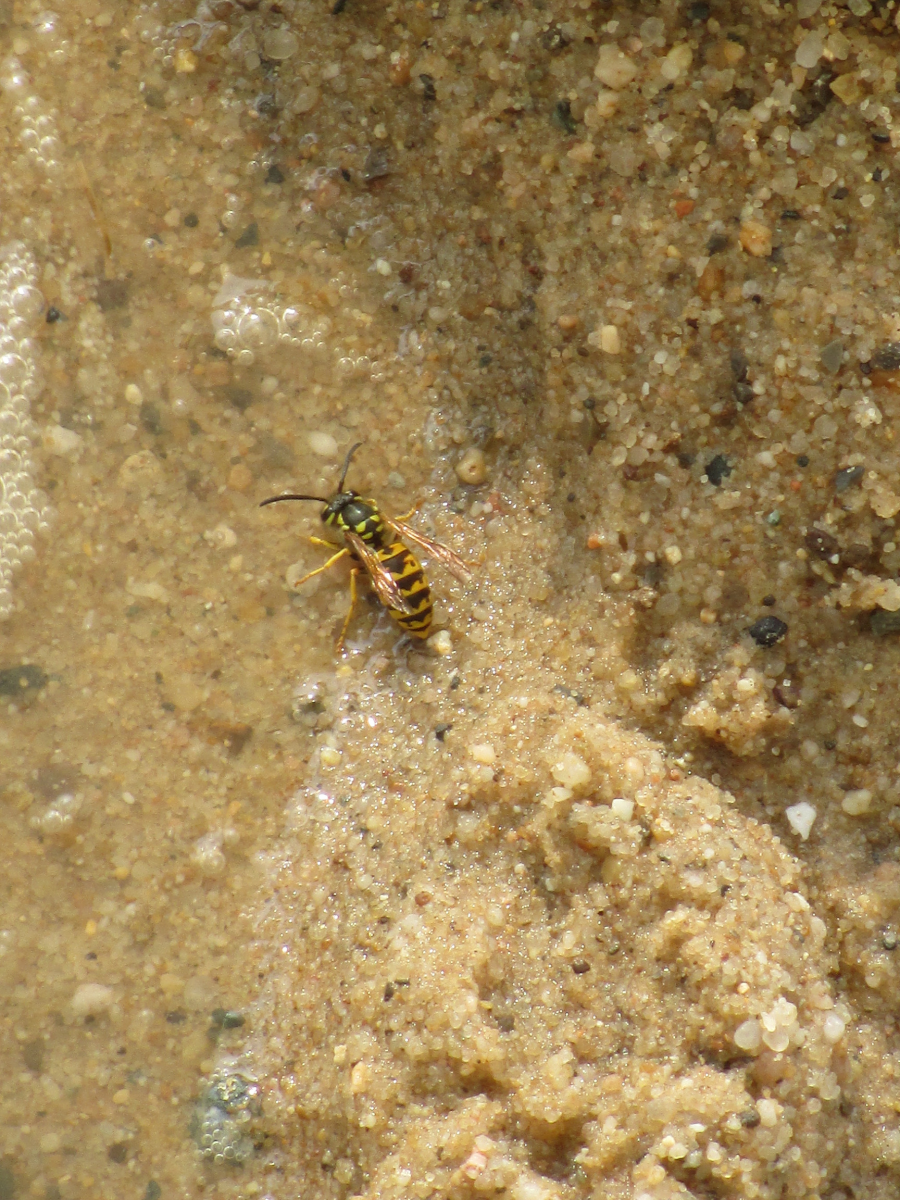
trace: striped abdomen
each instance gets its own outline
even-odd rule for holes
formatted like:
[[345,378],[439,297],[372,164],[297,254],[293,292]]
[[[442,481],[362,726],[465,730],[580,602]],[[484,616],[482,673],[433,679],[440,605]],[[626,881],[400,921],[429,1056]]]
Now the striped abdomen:
[[390,574],[413,611],[404,612],[391,606],[388,610],[391,616],[400,627],[417,638],[424,639],[429,635],[432,619],[432,605],[429,587],[422,568],[415,556],[402,541],[398,540],[377,549],[377,557],[382,565]]

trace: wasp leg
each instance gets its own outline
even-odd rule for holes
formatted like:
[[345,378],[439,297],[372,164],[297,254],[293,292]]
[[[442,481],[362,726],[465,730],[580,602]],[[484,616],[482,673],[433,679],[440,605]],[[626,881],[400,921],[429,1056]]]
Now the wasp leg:
[[[315,576],[325,571],[344,556],[349,554],[349,550],[343,548],[333,555],[321,566],[308,573],[295,583],[294,588],[297,589],[303,584]],[[333,544],[325,542],[325,546]]]
[[418,501],[407,513],[395,519],[404,522],[409,520],[418,510],[421,506],[422,501]]
[[310,536],[309,540],[311,544],[328,548],[334,550],[341,548],[336,543],[314,536]]
[[356,579],[359,572],[360,568],[356,567],[350,571],[350,605],[349,610],[336,643],[336,649],[339,654],[342,651],[345,638],[356,607],[357,595]]

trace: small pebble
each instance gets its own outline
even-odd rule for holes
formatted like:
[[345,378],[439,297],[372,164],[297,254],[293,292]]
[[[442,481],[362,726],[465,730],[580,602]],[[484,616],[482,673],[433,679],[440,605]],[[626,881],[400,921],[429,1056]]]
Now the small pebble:
[[823,1023],[823,1033],[826,1040],[832,1044],[837,1042],[843,1037],[846,1027],[846,1023],[835,1013],[829,1013]]
[[457,476],[462,483],[473,486],[483,484],[487,477],[487,467],[485,453],[478,448],[470,447],[464,453],[457,463],[455,469]]
[[612,800],[610,807],[612,812],[622,821],[626,823],[632,820],[634,809],[634,802],[620,797]]
[[837,539],[826,531],[813,527],[806,534],[804,540],[807,548],[819,558],[836,563],[839,559],[840,545]]
[[841,803],[842,810],[847,814],[853,816],[862,816],[869,812],[873,795],[869,789],[861,788],[846,792]]
[[627,86],[634,78],[638,71],[638,67],[619,48],[614,42],[601,46],[594,72],[595,77],[606,86],[614,90],[619,90]]
[[869,620],[869,626],[872,633],[876,636],[882,636],[900,631],[900,612],[890,612],[882,609],[878,609],[871,613]]
[[834,340],[825,346],[822,350],[820,356],[820,360],[824,368],[831,374],[836,374],[842,365],[844,348],[842,341],[838,340]]
[[315,431],[308,434],[307,439],[310,448],[314,453],[319,455],[324,458],[333,459],[337,457],[338,451],[338,445],[336,440],[332,435],[322,431]]
[[776,616],[768,615],[760,618],[749,627],[748,631],[750,635],[758,645],[764,648],[771,647],[784,637],[788,630],[787,624]]
[[803,841],[807,840],[818,812],[810,803],[802,802],[785,808],[785,815],[792,829],[800,836]]
[[76,432],[59,425],[50,425],[44,429],[42,437],[43,446],[49,453],[61,456],[79,452],[84,444],[81,436]]
[[266,57],[274,61],[283,61],[294,55],[298,50],[300,43],[297,35],[287,28],[282,28],[267,31],[263,38],[263,50]]
[[187,47],[181,47],[176,50],[174,58],[174,66],[176,73],[189,74],[196,71],[198,63],[197,57],[191,49]]
[[590,782],[591,772],[587,763],[577,754],[570,752],[565,752],[554,764],[551,769],[551,774],[556,781],[567,788],[583,788]]
[[742,247],[746,252],[755,257],[770,257],[773,246],[771,228],[759,221],[751,219],[743,223],[740,230],[739,240]]
[[741,1050],[750,1051],[758,1049],[761,1043],[761,1030],[759,1022],[754,1019],[748,1019],[738,1026],[734,1033],[733,1038],[736,1046]]
[[603,325],[599,331],[599,345],[602,352],[611,355],[618,355],[621,351],[621,340],[618,328],[614,325]]
[[869,364],[871,370],[892,372],[900,368],[900,342],[891,342],[886,344],[874,353]]
[[449,655],[453,649],[451,636],[448,630],[439,630],[428,639],[427,643],[430,649],[441,656]]
[[732,469],[731,465],[726,457],[722,455],[717,455],[705,466],[705,473],[709,482],[717,487],[720,486],[723,480],[732,473]]
[[838,495],[848,490],[853,484],[857,483],[863,478],[865,471],[863,465],[856,465],[856,466],[845,468],[836,473],[834,481],[834,490]]
[[493,746],[488,743],[476,743],[469,746],[469,752],[474,761],[486,765],[490,765],[494,763],[496,758],[496,754]]
[[107,1011],[112,1005],[114,997],[113,988],[97,983],[82,983],[76,990],[71,1001],[71,1007],[76,1016],[83,1017],[94,1015]]

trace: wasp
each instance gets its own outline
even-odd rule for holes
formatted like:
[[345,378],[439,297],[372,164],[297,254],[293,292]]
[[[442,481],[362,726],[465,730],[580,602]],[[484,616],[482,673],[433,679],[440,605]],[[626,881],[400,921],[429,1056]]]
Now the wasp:
[[430,588],[421,564],[407,542],[438,560],[460,581],[470,580],[471,572],[458,556],[447,547],[428,538],[405,522],[415,509],[400,519],[391,519],[383,514],[376,501],[344,488],[346,478],[353,456],[363,443],[355,443],[344,460],[337,492],[329,498],[302,494],[287,494],[271,497],[261,502],[260,507],[287,500],[314,501],[322,504],[321,521],[341,536],[342,545],[312,536],[311,542],[334,551],[323,565],[311,571],[297,582],[298,587],[347,556],[355,562],[350,574],[350,608],[337,641],[337,650],[341,649],[356,606],[357,594],[356,581],[360,571],[365,571],[377,597],[402,630],[421,640],[430,636],[433,609]]

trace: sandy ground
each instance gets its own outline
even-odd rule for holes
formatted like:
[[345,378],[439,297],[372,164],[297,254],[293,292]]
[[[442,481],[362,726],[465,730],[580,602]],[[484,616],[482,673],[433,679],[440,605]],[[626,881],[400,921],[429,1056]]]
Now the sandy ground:
[[[0,1198],[243,1197],[414,1200],[500,1195],[516,1200],[886,1200],[900,1189],[900,1047],[897,1026],[900,786],[894,723],[900,613],[896,420],[900,406],[899,35],[893,3],[662,3],[243,0],[133,4],[0,0],[3,177],[0,216],[0,809],[5,847],[0,935]],[[347,484],[457,552],[474,573],[463,583],[424,555],[435,600],[435,639],[410,644],[372,595],[358,605],[342,655],[333,646],[348,606],[346,563],[297,587],[323,557],[316,504],[258,505],[284,490],[331,496],[347,449],[359,441]]]

